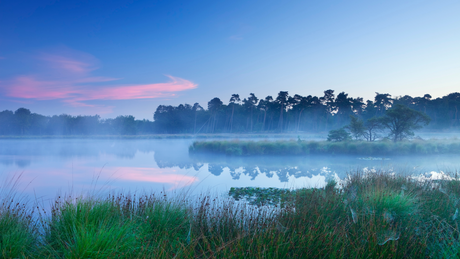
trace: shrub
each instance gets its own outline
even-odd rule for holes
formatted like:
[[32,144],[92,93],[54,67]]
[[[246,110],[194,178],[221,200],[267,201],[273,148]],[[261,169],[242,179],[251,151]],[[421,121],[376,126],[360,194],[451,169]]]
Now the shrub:
[[351,139],[351,135],[343,128],[339,128],[341,129],[333,130],[329,131],[328,138],[327,136],[327,141],[334,141],[336,142],[349,140]]

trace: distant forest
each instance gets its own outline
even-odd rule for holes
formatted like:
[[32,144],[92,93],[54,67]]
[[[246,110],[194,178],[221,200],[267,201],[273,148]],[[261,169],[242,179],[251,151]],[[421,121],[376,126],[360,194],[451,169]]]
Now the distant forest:
[[430,94],[426,94],[422,97],[405,96],[392,98],[390,94],[376,93],[374,100],[365,101],[361,98],[351,98],[344,91],[335,96],[334,90],[325,90],[323,96],[304,96],[298,95],[290,96],[287,91],[280,91],[276,97],[268,96],[261,100],[252,93],[244,99],[237,94],[232,94],[227,105],[219,98],[214,98],[208,102],[206,109],[197,103],[193,105],[187,104],[181,104],[177,106],[163,105],[158,106],[153,116],[154,121],[146,120],[135,120],[134,116],[119,116],[114,119],[101,119],[98,115],[90,116],[73,116],[65,114],[52,116],[46,116],[34,113],[24,107],[14,111],[7,110],[0,112],[0,135],[99,135],[103,134],[116,135],[172,134],[246,133],[307,132],[326,132],[330,130],[340,128],[350,123],[350,115],[366,121],[371,118],[383,116],[386,111],[396,104],[401,104],[426,114],[431,118],[431,123],[424,129],[435,130],[460,130],[460,120],[458,112],[460,105],[460,93],[456,92],[433,100]]

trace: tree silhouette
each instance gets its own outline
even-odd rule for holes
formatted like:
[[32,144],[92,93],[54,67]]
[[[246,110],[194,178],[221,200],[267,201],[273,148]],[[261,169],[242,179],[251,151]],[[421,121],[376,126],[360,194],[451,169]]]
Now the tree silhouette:
[[383,126],[382,123],[381,119],[376,117],[374,117],[367,120],[364,125],[366,129],[366,132],[365,136],[368,141],[374,141],[377,137],[377,132],[381,130]]
[[264,99],[259,100],[258,109],[263,111],[264,113],[262,126],[262,130],[265,130],[265,126],[266,122],[267,112],[271,106],[271,103],[273,100],[272,96],[268,96]]
[[392,106],[393,99],[391,99],[391,95],[389,94],[381,94],[377,92],[376,93],[375,99],[374,101],[374,105],[377,111],[376,110],[376,115],[378,116],[382,116],[385,112],[386,110]]
[[288,98],[288,92],[286,91],[280,91],[277,96],[276,101],[280,106],[280,115],[279,120],[278,129],[281,133],[283,130],[283,117],[285,106],[287,102]]
[[210,129],[211,133],[214,133],[216,127],[217,119],[217,113],[221,110],[223,103],[219,98],[215,97],[215,98],[208,102],[208,109],[211,113],[211,124]]
[[253,129],[253,111],[256,106],[258,102],[258,98],[256,97],[254,93],[250,93],[250,96],[248,98],[248,103],[250,106],[250,119],[251,123],[250,130],[252,133]]
[[351,98],[352,113],[356,114],[359,117],[361,117],[364,110],[363,108],[365,105],[363,101],[363,98],[359,97],[355,98]]
[[198,104],[200,103],[195,103],[192,108],[192,109],[194,113],[194,128],[193,133],[196,134],[196,127],[198,111],[202,111],[204,109]]
[[387,111],[385,115],[380,120],[383,125],[390,130],[390,136],[392,136],[394,142],[403,140],[406,137],[414,135],[413,130],[421,128],[423,125],[427,125],[430,121],[430,118],[425,114],[407,107],[398,103],[397,105]]
[[238,103],[240,102],[240,98],[238,94],[232,94],[232,98],[231,96],[229,103],[231,104],[232,110],[230,122],[230,132],[234,131],[233,130],[233,120],[234,112],[235,102]]
[[350,132],[353,137],[357,140],[360,139],[366,135],[366,129],[362,120],[355,116],[351,115],[349,115],[350,117],[350,124],[346,127]]
[[25,108],[20,108],[16,110],[14,114],[17,122],[17,124],[20,130],[21,135],[25,135],[23,134],[26,132],[30,125],[30,117],[31,113],[30,110],[29,110]]
[[[346,124],[350,115],[354,116],[363,121],[366,128],[366,138],[372,142],[375,138],[381,122],[374,119],[385,115],[387,111],[399,105],[404,105],[413,110],[424,113],[432,119],[431,123],[428,127],[432,130],[439,129],[460,129],[460,93],[452,93],[442,97],[434,98],[428,94],[418,97],[406,95],[392,99],[390,94],[384,94],[376,93],[375,99],[364,101],[362,97],[353,98],[344,92],[339,93],[335,98],[333,89],[324,91],[324,96],[300,95],[289,96],[287,91],[281,91],[274,101],[270,95],[260,101],[253,92],[245,100],[242,106],[240,102],[240,95],[234,93],[227,106],[217,97],[208,102],[208,106],[204,110],[197,102],[193,105],[181,104],[177,106],[167,105],[159,105],[153,115],[153,121],[145,120],[137,120],[129,115],[111,119],[102,119],[98,116],[74,116],[65,114],[48,116],[33,113],[25,108],[20,108],[14,112],[6,110],[0,112],[0,135],[77,135],[100,134],[186,134],[236,132],[244,132],[265,131],[272,132],[323,131],[328,128],[336,129]],[[121,130],[121,125],[129,125],[125,130]]]
[[329,89],[329,90],[324,91],[324,96],[320,99],[322,103],[326,106],[326,121],[325,128],[327,131],[328,127],[328,122],[329,118],[336,109],[334,103],[335,105],[334,98],[335,100],[334,94],[334,90]]
[[458,111],[460,104],[460,93],[457,92],[449,94],[446,98],[449,112],[449,116],[451,121],[450,126],[455,126],[459,125],[459,120]]
[[353,114],[352,99],[347,96],[349,95],[344,92],[342,92],[338,94],[336,99],[335,100],[335,108],[337,112],[336,115],[338,119],[338,126],[341,127],[349,117],[349,116]]

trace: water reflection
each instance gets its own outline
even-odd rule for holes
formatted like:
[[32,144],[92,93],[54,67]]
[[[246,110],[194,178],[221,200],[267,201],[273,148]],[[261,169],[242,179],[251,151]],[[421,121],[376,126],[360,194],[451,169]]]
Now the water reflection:
[[15,164],[18,168],[25,168],[31,165],[31,159],[26,157],[10,157],[6,156],[4,157],[0,157],[0,164],[7,166]]
[[420,174],[433,171],[454,171],[459,168],[460,159],[459,155],[389,157],[388,159],[351,156],[266,157],[234,157],[211,155],[188,155],[188,148],[194,140],[128,140],[60,139],[43,139],[39,140],[0,140],[0,174],[24,172],[24,181],[30,181],[33,189],[54,194],[56,189],[79,189],[90,188],[96,176],[103,180],[108,189],[134,189],[173,190],[195,186],[206,188],[217,188],[224,192],[233,186],[293,187],[322,186],[328,178],[345,178],[347,173],[366,168],[382,168],[410,174]]
[[118,179],[132,181],[144,182],[163,183],[171,185],[170,190],[175,189],[179,187],[184,187],[192,184],[198,181],[198,177],[189,176],[180,174],[177,169],[169,168],[164,169],[158,168],[150,168],[128,167],[119,167],[114,169],[120,172]]

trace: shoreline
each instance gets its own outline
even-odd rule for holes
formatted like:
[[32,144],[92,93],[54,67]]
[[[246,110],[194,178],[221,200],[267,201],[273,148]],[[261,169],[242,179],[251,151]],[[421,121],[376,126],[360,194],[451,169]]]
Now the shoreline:
[[296,140],[258,141],[235,140],[231,141],[222,140],[204,141],[195,141],[189,148],[189,154],[210,153],[232,156],[265,156],[269,155],[282,156],[297,156],[320,155],[351,155],[374,156],[407,155],[425,155],[448,154],[460,154],[460,139],[450,139],[416,140],[396,142],[386,141],[376,141],[372,142],[362,141],[344,141],[340,142]]

